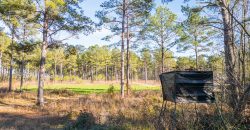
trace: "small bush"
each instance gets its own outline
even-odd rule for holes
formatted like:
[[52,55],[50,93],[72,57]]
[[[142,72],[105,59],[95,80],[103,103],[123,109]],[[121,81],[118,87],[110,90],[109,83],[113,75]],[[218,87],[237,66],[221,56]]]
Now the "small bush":
[[114,94],[115,89],[113,84],[112,83],[108,89],[107,88],[107,93],[110,94]]
[[66,97],[69,96],[73,96],[76,94],[74,92],[64,89],[60,89],[56,90],[52,90],[48,93],[51,94],[53,94],[62,96]]
[[77,129],[82,130],[87,130],[92,128],[95,124],[95,119],[92,113],[84,112],[85,113],[80,113],[80,114],[74,123],[73,123],[69,125],[67,125],[65,129],[70,130],[72,129],[79,130]]

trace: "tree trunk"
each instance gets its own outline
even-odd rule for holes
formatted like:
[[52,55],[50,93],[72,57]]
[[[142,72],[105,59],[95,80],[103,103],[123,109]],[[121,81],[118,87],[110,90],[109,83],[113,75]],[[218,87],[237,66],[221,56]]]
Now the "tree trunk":
[[145,64],[145,83],[147,83],[148,77],[147,64],[146,60],[144,64]]
[[121,48],[121,76],[120,83],[121,81],[120,85],[121,83],[121,88],[120,92],[121,90],[120,94],[121,92],[121,97],[124,98],[124,40],[125,24],[125,11],[126,13],[125,9],[126,11],[125,3],[126,5],[126,0],[123,0],[123,4],[122,11],[123,9],[122,20],[122,40],[121,45],[122,43]]
[[85,65],[85,79],[88,79],[88,72],[87,65]]
[[21,73],[20,86],[20,92],[22,92],[23,85],[24,73],[24,58],[22,58],[21,67]]
[[12,36],[11,43],[11,50],[10,59],[10,63],[9,78],[9,92],[13,91],[12,90],[12,78],[13,74],[12,76],[13,68],[13,52],[14,38],[14,25],[12,28],[12,33],[11,31]]
[[163,43],[162,41],[161,54],[162,52],[161,57],[161,73],[165,72],[164,71],[164,50]]
[[84,73],[85,75],[84,70],[84,65],[82,63],[82,80],[84,80]]
[[64,64],[60,63],[60,71],[61,83],[63,79],[63,65]]
[[30,76],[30,74],[29,63],[27,65],[27,75],[25,76]]
[[198,70],[198,50],[196,45],[195,48],[195,55],[196,67],[195,69]]
[[46,53],[47,53],[46,50],[48,45],[47,41],[48,33],[48,21],[46,9],[44,13],[43,30],[43,40],[41,50],[42,48],[41,53],[40,66],[39,70],[38,83],[38,93],[37,98],[38,96],[37,105],[42,106],[44,106],[43,88],[44,87],[45,77],[45,69]]
[[[24,50],[22,50],[22,55],[21,68],[21,73],[20,86],[20,92],[22,92],[23,85],[24,71]],[[23,37],[23,42],[27,41],[26,40],[26,25],[24,25],[24,29],[23,32],[24,30]]]
[[94,79],[97,80],[98,76],[97,71],[97,65],[95,68],[95,75]]
[[[160,43],[161,47],[161,72],[162,74],[165,70],[164,69],[164,50],[165,52],[164,45],[164,38],[163,34],[165,30],[164,30],[161,28],[160,40],[161,44]],[[163,25],[163,20],[161,17],[161,23],[159,24]]]
[[233,37],[234,37],[233,34],[232,26],[230,18],[231,17],[229,13],[226,8],[227,6],[228,8],[229,4],[226,0],[222,0],[221,2],[220,0],[222,19],[223,17],[224,35],[224,41],[225,59],[225,65],[227,80],[228,85],[229,83],[229,94],[231,98],[230,99],[230,105],[234,110],[236,106],[239,98],[239,96],[237,92],[237,88],[239,85],[237,79],[237,74],[236,70],[237,62],[236,63],[237,55],[236,48],[234,44]]
[[70,68],[70,81],[72,81],[72,70]]
[[118,75],[116,65],[114,69],[115,73],[115,77],[117,83],[118,81]]
[[106,64],[105,67],[105,83],[108,79],[108,68]]
[[[247,38],[245,33],[243,30],[243,37],[242,52],[242,85],[245,86],[246,82],[246,48]],[[243,20],[245,20],[247,15],[248,15],[248,5],[247,0],[243,0]],[[246,22],[243,23],[244,28],[246,28]]]
[[[130,85],[129,81],[130,75],[129,77],[130,71],[130,65],[129,60],[130,62],[130,58],[129,54],[130,56],[129,51],[130,42],[130,38],[129,34],[130,36],[129,31],[129,18],[128,13],[126,18],[127,22],[127,28],[126,26],[127,34],[126,33],[127,41],[127,47],[126,52],[127,50],[126,55],[126,62],[127,60],[126,67],[126,92],[127,96],[129,93]],[[127,2],[126,5],[128,6]]]
[[110,80],[113,81],[114,69],[113,65],[111,68],[111,70],[110,77],[111,75]]
[[93,82],[93,67],[91,65],[91,82]]
[[56,81],[57,69],[57,64],[55,59],[54,64],[54,81]]
[[10,59],[10,63],[9,76],[9,92],[13,91],[12,90],[12,79],[13,65],[13,58],[12,53]]

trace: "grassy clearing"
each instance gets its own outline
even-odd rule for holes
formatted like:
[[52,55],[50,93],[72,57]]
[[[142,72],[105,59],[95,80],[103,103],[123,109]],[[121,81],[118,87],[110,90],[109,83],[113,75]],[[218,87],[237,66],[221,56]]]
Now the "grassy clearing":
[[[112,94],[108,93],[102,94],[88,94],[80,95],[76,94],[70,97],[61,96],[55,93],[45,93],[45,99],[46,103],[43,108],[39,108],[35,105],[36,101],[36,92],[31,91],[22,93],[0,93],[0,129],[17,129],[21,130],[36,129],[38,130],[43,129],[49,130],[50,129],[69,129],[82,130],[86,129],[95,130],[138,130],[136,129],[145,130],[154,130],[157,125],[159,125],[158,118],[162,103],[161,91],[144,90],[146,91],[139,91],[133,92],[125,98],[121,99],[119,94]],[[201,104],[196,106],[193,104],[177,104],[177,129],[196,129],[211,130],[215,129],[218,130],[223,129],[222,123],[216,111],[216,106],[212,104],[205,106]],[[238,124],[231,121],[232,113],[227,107],[223,108],[223,116],[228,129],[238,129],[247,130],[247,121],[243,124]],[[166,113],[165,121],[166,129],[170,127],[171,123],[170,118],[173,113],[174,104],[169,102]],[[60,93],[67,93],[65,90]],[[197,107],[197,112],[194,108]],[[249,116],[244,118],[248,119]]]
[[[17,91],[10,93],[0,92],[0,129],[18,129],[22,130],[33,129],[72,129],[113,130],[119,129],[124,130],[133,130],[137,129],[148,130],[153,130],[157,128],[170,128],[171,124],[171,118],[173,114],[174,104],[170,102],[166,105],[168,106],[164,116],[165,120],[164,123],[159,123],[159,113],[161,109],[162,101],[162,97],[160,87],[156,85],[147,85],[140,83],[132,85],[132,92],[125,98],[121,98],[118,92],[119,90],[119,84],[113,84],[113,90],[110,84],[96,83],[93,84],[89,83],[61,83],[63,84],[55,83],[53,84],[47,84],[45,87],[45,105],[42,109],[36,106],[36,92],[37,86],[30,84],[25,86],[25,91],[21,93]],[[177,104],[176,108],[177,124],[177,129],[191,129],[218,130],[223,129],[223,124],[214,104],[205,105],[203,104],[197,104],[197,106],[193,104]],[[224,118],[224,122],[228,129],[238,129],[247,130],[249,127],[250,112],[246,112],[241,124],[236,122],[232,118],[232,111],[228,108],[226,104],[222,104],[222,115]]]
[[[44,89],[47,90],[66,90],[79,94],[84,94],[103,93],[107,93],[107,90],[112,86],[114,87],[114,91],[117,92],[121,89],[120,88],[119,84],[98,84],[94,83],[94,84],[85,83],[81,84],[76,84],[64,83],[62,84],[58,83],[50,84],[45,85]],[[160,86],[153,85],[137,84],[132,84],[131,88],[133,92],[134,91],[151,90],[160,90]],[[24,87],[25,92],[26,91],[33,91],[31,92],[37,91],[37,86],[35,85],[28,85]]]

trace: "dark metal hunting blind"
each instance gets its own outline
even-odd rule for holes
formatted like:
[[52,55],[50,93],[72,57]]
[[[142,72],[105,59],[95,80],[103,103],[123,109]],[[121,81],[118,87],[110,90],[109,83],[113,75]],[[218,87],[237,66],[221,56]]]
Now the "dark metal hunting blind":
[[174,71],[172,72],[163,73],[160,75],[161,85],[162,83],[163,100],[165,101],[180,102],[184,102],[189,103],[187,102],[200,103],[212,103],[216,100],[212,91],[213,89],[213,72],[211,71]]

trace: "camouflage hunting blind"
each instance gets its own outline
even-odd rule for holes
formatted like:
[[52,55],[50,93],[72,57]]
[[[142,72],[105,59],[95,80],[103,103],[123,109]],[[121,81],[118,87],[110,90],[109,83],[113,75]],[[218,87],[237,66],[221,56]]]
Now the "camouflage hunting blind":
[[178,102],[189,103],[213,103],[215,100],[213,90],[213,72],[211,71],[171,71],[173,72],[168,72],[160,74],[161,86],[162,84],[163,100],[166,101]]

